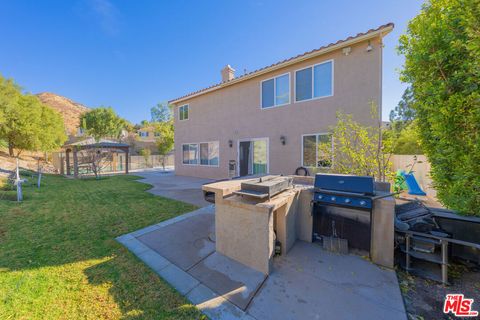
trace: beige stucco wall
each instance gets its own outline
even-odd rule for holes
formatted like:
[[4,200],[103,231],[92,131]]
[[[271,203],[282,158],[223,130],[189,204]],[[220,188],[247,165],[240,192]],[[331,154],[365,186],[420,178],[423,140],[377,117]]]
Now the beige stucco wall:
[[[381,49],[380,38],[374,38],[371,43],[375,48],[370,52],[366,52],[367,42],[361,42],[351,46],[351,53],[345,57],[340,49],[230,86],[183,101],[174,107],[175,123],[175,174],[218,179],[228,177],[228,160],[237,160],[238,141],[242,139],[267,137],[269,141],[269,174],[293,174],[295,169],[301,165],[301,136],[305,134],[328,132],[330,127],[335,124],[338,109],[353,114],[355,119],[366,124],[373,123],[370,115],[371,101],[375,102],[381,111]],[[334,96],[294,103],[294,78],[296,70],[331,59],[334,61]],[[260,81],[290,72],[290,104],[283,106],[266,109],[260,109]],[[182,144],[204,142],[219,141],[219,167],[214,167],[182,164]],[[189,103],[189,120],[178,121],[178,107]],[[286,145],[281,145],[280,136],[286,136]],[[228,145],[228,140],[233,140],[233,148]]]
[[247,205],[241,206],[238,202],[236,207],[234,203],[221,201],[220,203],[216,203],[215,214],[216,251],[265,274],[270,274],[272,267],[272,260],[274,252],[274,224],[273,219],[274,213],[264,208],[259,208]]

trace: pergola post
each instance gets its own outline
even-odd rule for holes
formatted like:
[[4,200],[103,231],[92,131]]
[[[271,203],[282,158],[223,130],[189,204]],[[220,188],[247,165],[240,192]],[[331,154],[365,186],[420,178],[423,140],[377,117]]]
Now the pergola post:
[[127,146],[125,153],[125,173],[128,174],[129,172],[129,168],[128,170],[129,164],[129,149]]
[[71,174],[70,161],[70,157],[71,149],[66,149],[66,164],[67,176],[70,176]]
[[76,145],[73,149],[73,154],[74,170],[74,177],[77,178],[78,176],[78,158],[77,153],[77,149]]

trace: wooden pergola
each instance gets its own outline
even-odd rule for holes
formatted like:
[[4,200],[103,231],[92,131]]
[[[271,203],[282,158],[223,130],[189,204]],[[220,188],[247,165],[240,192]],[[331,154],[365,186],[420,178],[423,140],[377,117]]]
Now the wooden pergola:
[[71,175],[70,153],[73,153],[73,165],[74,177],[77,178],[78,176],[78,152],[83,150],[92,149],[100,149],[119,150],[125,153],[125,173],[128,174],[129,156],[129,144],[122,143],[106,140],[101,140],[98,142],[92,139],[88,139],[86,140],[77,142],[69,144],[64,146],[66,158],[66,167],[67,175]]

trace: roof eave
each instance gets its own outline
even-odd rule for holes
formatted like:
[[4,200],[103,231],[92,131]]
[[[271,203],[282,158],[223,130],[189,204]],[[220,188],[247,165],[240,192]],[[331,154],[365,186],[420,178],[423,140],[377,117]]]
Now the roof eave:
[[392,23],[385,26],[385,27],[345,41],[331,45],[312,53],[307,54],[291,60],[265,68],[251,74],[245,75],[220,84],[199,92],[176,99],[168,101],[169,104],[177,104],[201,95],[227,87],[262,75],[300,62],[307,60],[350,45],[380,36],[381,37],[385,36],[393,30],[394,26]]

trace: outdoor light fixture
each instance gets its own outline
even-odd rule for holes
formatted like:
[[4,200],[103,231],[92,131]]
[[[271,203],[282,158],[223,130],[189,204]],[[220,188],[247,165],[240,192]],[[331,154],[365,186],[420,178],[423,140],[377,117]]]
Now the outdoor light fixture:
[[280,138],[280,140],[283,146],[284,145],[286,144],[286,137],[282,135]]
[[348,56],[351,52],[351,47],[345,47],[347,48],[343,48],[342,51],[345,56]]
[[366,49],[367,52],[371,52],[373,50],[373,46],[371,45],[371,41],[368,41],[368,45]]
[[228,142],[230,148],[234,147],[233,146],[233,142],[234,141],[230,140]]

